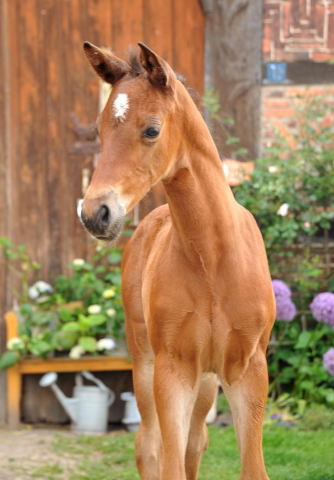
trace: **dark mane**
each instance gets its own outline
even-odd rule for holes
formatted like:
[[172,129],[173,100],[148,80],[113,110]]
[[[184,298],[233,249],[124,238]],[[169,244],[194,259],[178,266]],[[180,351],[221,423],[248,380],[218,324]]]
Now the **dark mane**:
[[[128,52],[127,58],[127,62],[131,68],[131,73],[133,76],[137,76],[145,73],[145,71],[140,62],[139,53],[137,49],[133,47],[129,47]],[[175,73],[177,78],[185,87],[192,98],[197,104],[200,96],[196,90],[191,87],[187,84],[187,80],[185,76],[176,72]]]
[[142,66],[139,57],[139,55],[138,50],[132,47],[129,47],[128,53],[128,57],[127,61],[129,64],[131,68],[132,73],[135,75],[139,75],[144,73],[144,70]]

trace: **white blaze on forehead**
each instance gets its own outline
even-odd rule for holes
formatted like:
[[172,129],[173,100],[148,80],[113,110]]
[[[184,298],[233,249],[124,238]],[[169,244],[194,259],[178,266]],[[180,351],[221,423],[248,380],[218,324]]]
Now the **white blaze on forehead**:
[[126,113],[128,111],[129,107],[129,102],[128,95],[124,93],[119,93],[113,103],[113,112],[115,117],[122,121],[125,119]]

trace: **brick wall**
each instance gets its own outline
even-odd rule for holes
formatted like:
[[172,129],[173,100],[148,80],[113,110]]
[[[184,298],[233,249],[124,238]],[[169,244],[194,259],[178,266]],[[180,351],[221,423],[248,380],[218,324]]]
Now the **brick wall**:
[[325,121],[334,123],[334,84],[332,85],[314,85],[310,86],[298,85],[267,85],[262,87],[261,94],[262,115],[261,116],[261,141],[262,153],[265,148],[272,145],[275,133],[277,131],[288,139],[291,148],[295,146],[293,134],[298,130],[298,118],[296,110],[300,104],[307,97],[318,96],[322,96],[324,102],[328,107],[328,116]]
[[264,0],[263,35],[263,62],[278,61],[291,62],[301,60],[311,60],[319,62],[323,62],[334,58],[334,0]]

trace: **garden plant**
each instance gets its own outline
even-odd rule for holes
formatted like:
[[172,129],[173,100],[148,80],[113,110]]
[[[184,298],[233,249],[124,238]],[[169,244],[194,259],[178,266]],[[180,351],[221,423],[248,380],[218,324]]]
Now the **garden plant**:
[[34,356],[47,357],[55,355],[67,355],[71,358],[78,358],[85,354],[108,354],[115,346],[117,341],[124,338],[124,316],[121,301],[121,283],[119,262],[121,258],[121,249],[98,246],[90,261],[79,258],[73,260],[69,267],[69,273],[55,277],[51,285],[42,280],[32,281],[38,277],[41,266],[31,260],[23,245],[16,246],[7,239],[1,238],[0,243],[9,268],[18,276],[20,286],[16,296],[17,306],[16,310],[19,318],[19,337],[10,340],[6,351],[0,358],[0,369],[7,368],[15,363],[20,357]]
[[334,215],[333,201],[334,183],[334,162],[333,121],[334,111],[322,98],[307,96],[297,101],[297,131],[288,137],[277,134],[272,145],[259,160],[249,182],[243,182],[235,191],[237,199],[254,214],[261,229],[266,245],[277,304],[277,321],[274,327],[268,355],[271,396],[289,405],[296,411],[301,413],[307,404],[316,403],[334,407],[334,300],[333,251]]

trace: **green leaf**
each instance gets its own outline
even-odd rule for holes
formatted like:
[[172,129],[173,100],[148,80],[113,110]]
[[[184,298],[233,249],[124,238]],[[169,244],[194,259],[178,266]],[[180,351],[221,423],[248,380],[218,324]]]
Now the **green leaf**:
[[227,138],[226,143],[225,141],[226,145],[232,145],[237,143],[241,140],[237,137],[230,136],[232,137]]
[[59,313],[60,319],[64,322],[71,322],[73,319],[73,312],[67,309],[61,309]]
[[295,346],[296,349],[303,349],[307,347],[311,338],[311,333],[307,331],[305,331],[300,334],[297,342]]
[[103,324],[106,322],[107,318],[105,315],[101,314],[92,314],[87,317],[87,322],[89,326],[98,326]]
[[73,331],[59,331],[54,335],[52,343],[57,350],[64,351],[69,350],[76,344],[78,336],[78,333]]
[[7,351],[3,353],[0,358],[0,370],[3,370],[8,368],[14,365],[20,358],[20,357],[16,351]]
[[79,338],[79,344],[83,347],[85,351],[90,352],[95,352],[97,349],[97,343],[95,338],[93,337],[85,336]]
[[34,340],[30,346],[29,349],[32,354],[38,356],[43,356],[52,351],[52,346],[48,343],[42,340]]
[[[119,264],[121,260],[121,254],[119,250],[115,249],[114,248],[108,258],[109,262],[109,263],[114,264]],[[132,230],[131,233],[133,233]]]
[[78,332],[81,330],[78,322],[69,322],[62,326],[62,331],[67,332]]

